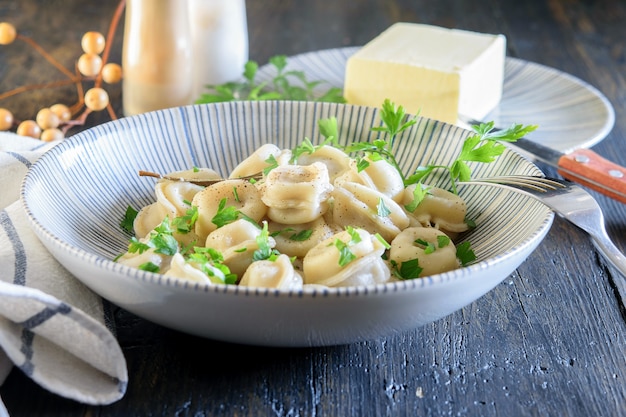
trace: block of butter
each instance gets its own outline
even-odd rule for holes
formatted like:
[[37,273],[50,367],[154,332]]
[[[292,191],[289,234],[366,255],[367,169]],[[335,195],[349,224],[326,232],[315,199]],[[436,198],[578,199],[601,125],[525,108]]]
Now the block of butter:
[[407,112],[455,124],[459,114],[481,120],[498,104],[502,94],[506,48],[506,38],[502,35],[493,35],[412,23],[396,23],[364,46],[348,59],[345,76],[344,95],[348,103],[380,107],[385,99],[389,99],[399,105],[403,105]]

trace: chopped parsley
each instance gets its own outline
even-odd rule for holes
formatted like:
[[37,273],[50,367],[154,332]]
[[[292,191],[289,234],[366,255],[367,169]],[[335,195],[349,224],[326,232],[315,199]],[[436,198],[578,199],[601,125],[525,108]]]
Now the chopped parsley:
[[264,220],[263,227],[260,234],[256,238],[256,242],[259,248],[253,252],[253,261],[266,260],[275,261],[280,253],[271,247],[269,240],[268,224]]
[[157,273],[161,270],[160,269],[158,265],[157,265],[152,262],[147,262],[140,265],[139,265],[138,269],[150,272]]
[[308,240],[311,236],[314,230],[310,229],[304,229],[299,232],[295,233],[290,236],[289,237],[290,240],[295,241],[304,241]]
[[171,225],[168,217],[166,217],[161,224],[151,231],[145,240],[146,242],[141,241],[135,237],[131,237],[128,249],[128,253],[137,253],[141,254],[150,249],[154,249],[155,253],[171,256],[178,252],[179,248],[177,240],[173,237]]
[[406,210],[413,213],[425,198],[429,191],[432,187],[423,185],[421,182],[417,182],[417,183],[413,191],[413,197],[412,201],[408,204],[404,206]]
[[191,208],[187,209],[185,215],[177,217],[172,221],[172,225],[178,233],[186,234],[190,232],[194,229],[195,224],[198,219],[198,206],[191,206],[191,202],[186,202]]
[[274,155],[270,155],[265,161],[268,165],[267,167],[263,169],[263,173],[264,175],[268,175],[270,171],[271,171],[279,166],[278,162],[275,157]]
[[476,260],[476,256],[474,252],[471,248],[470,242],[465,241],[456,246],[457,251],[456,255],[460,262],[462,266],[466,266],[472,262]]
[[391,210],[389,209],[385,203],[384,199],[380,196],[377,206],[377,215],[380,217],[387,217],[391,214]]
[[227,206],[227,198],[222,198],[218,205],[218,209],[211,221],[214,224],[219,228],[222,227],[239,219],[240,211],[233,206]]
[[195,252],[189,255],[187,262],[193,263],[200,270],[208,276],[213,282],[217,281],[226,284],[235,284],[237,281],[237,276],[231,272],[228,266],[223,263],[224,259],[222,253],[212,248],[196,247]]
[[134,221],[137,215],[138,215],[138,211],[132,207],[128,205],[124,216],[120,223],[120,227],[124,230],[130,233],[134,233]]
[[413,279],[419,277],[423,270],[419,265],[419,261],[416,257],[416,259],[409,260],[402,262],[398,265],[396,261],[391,261],[392,269],[393,274],[398,278],[404,280]]

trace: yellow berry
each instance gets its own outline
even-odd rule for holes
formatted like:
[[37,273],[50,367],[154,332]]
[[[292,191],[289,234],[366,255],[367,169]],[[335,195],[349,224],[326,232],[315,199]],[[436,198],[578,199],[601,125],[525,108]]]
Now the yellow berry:
[[8,130],[12,127],[14,118],[13,117],[12,113],[8,110],[4,108],[0,108],[0,131],[4,131]]
[[42,141],[49,142],[57,140],[61,140],[65,137],[64,136],[63,132],[57,128],[48,128],[50,129],[46,129],[41,133],[41,137],[40,137]]
[[66,123],[70,120],[72,115],[71,114],[70,109],[66,105],[58,103],[51,106],[50,109],[52,112],[56,114],[59,119],[60,124]]
[[18,126],[17,130],[17,134],[23,136],[27,136],[32,137],[38,139],[41,134],[41,129],[37,123],[33,120],[26,120],[21,122]]
[[120,65],[115,63],[107,63],[102,69],[102,77],[105,82],[109,84],[114,84],[119,82],[122,78],[122,69]]
[[12,24],[5,22],[0,22],[0,45],[7,45],[12,43],[15,39],[17,35],[16,29]]
[[42,130],[54,128],[58,127],[60,122],[59,117],[52,111],[48,108],[43,108],[37,113],[36,120],[37,124],[40,126]]
[[109,103],[109,97],[107,92],[101,88],[95,87],[88,90],[85,94],[84,100],[86,107],[93,111],[99,111],[105,109]]
[[99,54],[103,52],[105,45],[105,38],[101,33],[93,31],[89,31],[84,34],[81,40],[81,45],[84,52],[88,54]]
[[96,76],[100,71],[102,67],[102,60],[100,56],[96,54],[86,53],[81,55],[78,61],[77,65],[78,69],[83,75],[88,76]]

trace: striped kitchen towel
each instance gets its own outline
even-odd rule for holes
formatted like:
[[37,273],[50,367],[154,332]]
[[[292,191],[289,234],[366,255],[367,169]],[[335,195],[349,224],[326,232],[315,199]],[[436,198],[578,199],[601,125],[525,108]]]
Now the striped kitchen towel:
[[[14,365],[44,388],[56,394],[88,404],[108,404],[120,399],[125,394],[128,378],[124,355],[112,331],[103,300],[77,280],[50,255],[31,230],[19,198],[20,184],[27,170],[43,152],[55,145],[5,132],[0,132],[0,248],[0,386],[5,380]],[[0,416],[8,415],[0,398]]]

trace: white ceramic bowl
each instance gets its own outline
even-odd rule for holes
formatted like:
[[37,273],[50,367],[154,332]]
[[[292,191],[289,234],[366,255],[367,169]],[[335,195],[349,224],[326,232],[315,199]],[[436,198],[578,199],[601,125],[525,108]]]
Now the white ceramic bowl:
[[[476,264],[454,271],[425,278],[373,286],[295,292],[221,285],[201,285],[180,281],[115,263],[111,260],[126,249],[129,237],[118,225],[128,205],[138,208],[154,201],[154,179],[138,177],[138,169],[166,173],[195,166],[212,168],[225,174],[262,144],[270,142],[284,148],[293,148],[308,136],[315,144],[319,139],[317,119],[337,116],[342,142],[351,142],[377,136],[369,129],[380,123],[377,109],[338,104],[294,102],[233,102],[170,109],[113,121],[77,134],[55,147],[34,164],[23,182],[22,199],[34,231],[54,256],[81,281],[106,299],[140,316],[168,327],[209,338],[238,343],[277,346],[314,346],[350,343],[402,332],[439,319],[467,305],[486,293],[512,273],[540,243],[552,225],[553,213],[537,201],[519,194],[490,187],[464,186],[462,194],[469,204],[468,216],[476,221],[477,227],[464,238],[470,241],[478,257]],[[455,157],[468,131],[428,119],[419,119],[419,123],[396,139],[396,156],[407,173],[421,164],[436,162],[448,165]],[[508,150],[493,164],[476,164],[473,177],[513,174],[541,174],[537,168],[518,154]]]

